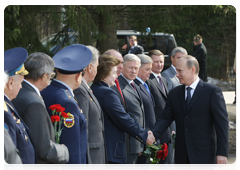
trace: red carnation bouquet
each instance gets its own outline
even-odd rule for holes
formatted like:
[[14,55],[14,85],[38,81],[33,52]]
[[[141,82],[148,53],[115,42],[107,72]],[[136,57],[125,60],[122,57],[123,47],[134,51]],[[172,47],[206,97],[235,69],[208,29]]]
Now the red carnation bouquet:
[[168,147],[166,143],[162,144],[164,145],[157,145],[159,146],[153,145],[155,144],[149,146],[149,145],[146,146],[146,150],[141,153],[149,158],[148,159],[147,163],[155,164],[159,164],[160,160],[165,160],[165,159],[168,154]]
[[63,119],[63,118],[67,118],[68,116],[68,114],[64,112],[65,110],[66,109],[59,104],[54,104],[49,107],[50,110],[52,110],[52,113],[51,120],[54,124],[54,129],[55,133],[56,143],[59,143],[60,142],[60,138],[63,128],[61,128],[62,123]]

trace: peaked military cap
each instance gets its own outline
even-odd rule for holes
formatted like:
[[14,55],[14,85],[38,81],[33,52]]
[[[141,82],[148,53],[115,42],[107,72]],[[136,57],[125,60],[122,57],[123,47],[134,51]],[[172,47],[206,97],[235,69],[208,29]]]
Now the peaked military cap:
[[27,50],[21,47],[17,47],[8,50],[4,52],[4,70],[9,76],[18,75],[27,75],[28,73],[24,66],[24,63],[28,56],[28,54]]
[[92,59],[92,54],[91,50],[87,47],[83,45],[79,44],[74,44],[64,48],[57,53],[53,56],[53,59],[55,63],[55,68],[58,69],[59,72],[63,74],[75,74],[81,72],[84,68],[88,66]]

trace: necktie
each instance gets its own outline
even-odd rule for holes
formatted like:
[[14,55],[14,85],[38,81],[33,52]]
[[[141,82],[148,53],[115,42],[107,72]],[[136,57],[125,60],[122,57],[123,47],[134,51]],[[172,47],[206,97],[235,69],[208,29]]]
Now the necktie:
[[135,47],[131,47],[128,53],[129,55],[131,52],[134,48]]
[[144,85],[151,97],[151,94],[147,84],[145,82]]
[[136,92],[136,88],[133,82],[130,83],[130,84],[135,90]]
[[186,104],[187,108],[191,100],[191,93],[190,92],[192,88],[190,87],[185,88],[187,89],[187,93]]
[[117,88],[121,95],[124,102],[125,104],[125,101],[123,97],[123,95],[121,91],[118,79],[116,79],[115,82]]
[[159,82],[162,88],[165,95],[166,95],[165,89],[160,76],[157,76],[159,80]]

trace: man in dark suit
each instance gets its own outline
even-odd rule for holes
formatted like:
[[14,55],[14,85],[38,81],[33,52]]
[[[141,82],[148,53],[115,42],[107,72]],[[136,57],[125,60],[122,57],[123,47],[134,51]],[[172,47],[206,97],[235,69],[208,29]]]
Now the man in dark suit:
[[[151,57],[153,61],[152,68],[152,72],[148,81],[147,82],[148,85],[155,101],[155,112],[156,120],[161,115],[165,106],[165,104],[167,100],[168,90],[167,86],[167,82],[165,78],[161,76],[161,72],[164,66],[164,55],[158,50],[152,50],[149,52],[149,56]],[[169,127],[161,137],[162,138],[159,138],[161,144],[165,143],[169,145],[170,141],[171,143],[171,139],[172,131],[173,129]],[[173,154],[174,153],[170,152],[169,153],[165,160],[161,160],[160,162],[161,164],[165,164],[171,162]]]
[[[137,86],[139,87],[140,91],[140,95],[142,99],[144,108],[145,118],[145,129],[148,130],[152,128],[156,121],[155,113],[154,109],[155,105],[155,102],[153,97],[146,82],[148,80],[151,73],[152,64],[152,60],[150,57],[143,54],[138,54],[140,55],[136,55],[140,58],[141,61],[141,65],[139,69],[138,75],[134,81]],[[143,155],[141,155],[138,160],[138,163],[141,164],[146,164],[147,161],[147,157]]]
[[[124,98],[126,104],[127,112],[133,120],[134,119],[141,127],[145,128],[145,117],[144,112],[143,103],[142,99],[140,95],[140,90],[138,86],[133,81],[137,76],[140,65],[140,60],[136,55],[132,54],[128,54],[124,56],[123,70],[122,73],[118,78],[119,82]],[[144,145],[142,144],[137,140],[133,137],[128,135],[126,139],[127,143],[127,164],[137,163],[138,158],[139,154],[143,151],[144,147]]]
[[[104,54],[109,54],[115,57],[120,60],[120,64],[117,67],[117,76],[119,77],[121,75],[123,68],[123,58],[121,54],[121,52],[120,54],[117,50],[111,49],[107,50]],[[123,95],[119,84],[118,79],[115,80],[115,85],[110,87],[114,90],[115,90],[118,95],[122,105],[124,107],[125,111],[127,111],[126,108],[126,107]]]
[[[130,53],[133,54],[144,54],[144,50],[143,47],[137,44],[137,37],[133,35],[131,37],[130,35],[129,42],[130,46],[131,46],[128,52],[129,55]],[[123,49],[127,49],[127,44],[126,44],[121,48]]]
[[107,162],[106,157],[104,135],[103,113],[98,101],[92,92],[92,91],[88,85],[88,83],[92,82],[94,79],[97,73],[98,60],[99,56],[99,51],[95,48],[91,46],[87,46],[91,51],[93,55],[92,54],[92,59],[90,64],[86,67],[85,73],[81,84],[78,88],[73,91],[79,106],[82,110],[84,115],[87,122],[88,145],[87,146],[87,163],[90,164],[104,164]]
[[200,35],[196,35],[195,37],[194,35],[194,41],[193,39],[194,47],[193,56],[196,58],[199,64],[200,69],[198,77],[199,76],[203,81],[207,82],[207,51],[205,46],[202,42],[202,37]]
[[[167,80],[168,87],[168,91],[169,91],[175,87],[180,85],[179,79],[176,76],[177,71],[176,70],[176,64],[177,62],[182,56],[187,55],[187,51],[183,48],[181,47],[177,47],[173,49],[171,53],[171,57],[172,65],[167,69],[160,74]],[[175,139],[174,140],[172,136],[171,142],[172,140],[172,144],[169,145],[169,152],[173,154],[172,160],[169,160],[169,163],[174,163],[174,155],[175,152],[173,146],[172,146]],[[171,124],[172,134],[175,133],[176,133],[176,126],[175,121]]]
[[83,45],[79,44],[74,44],[64,48],[54,55],[53,59],[55,63],[55,68],[57,72],[56,78],[52,80],[51,84],[48,87],[41,91],[41,94],[44,100],[46,107],[50,116],[53,112],[48,107],[54,104],[59,104],[65,108],[65,112],[68,114],[68,118],[64,119],[64,123],[62,125],[63,130],[60,139],[60,143],[62,143],[68,147],[70,157],[69,158],[69,164],[86,164],[87,148],[87,127],[85,117],[81,109],[78,105],[74,97],[73,91],[79,87],[81,83],[82,77],[84,74],[84,68],[88,66],[92,58],[92,53],[89,48]]
[[25,123],[19,115],[16,109],[11,101],[16,97],[22,87],[21,84],[23,80],[24,76],[28,74],[28,72],[25,68],[23,63],[24,63],[28,55],[28,53],[26,49],[20,47],[16,47],[8,50],[4,52],[4,70],[9,76],[8,80],[4,89],[4,126],[7,130],[14,144],[19,151],[21,160],[23,164],[36,164],[36,154],[35,149],[29,134],[29,129]]
[[16,99],[13,100],[13,103],[17,110],[19,114],[30,129],[30,136],[36,149],[37,157],[37,164],[60,163],[67,163],[69,160],[69,155],[67,147],[63,145],[55,143],[55,134],[52,122],[47,111],[43,100],[40,93],[49,83],[51,77],[55,75],[53,72],[54,66],[54,62],[51,57],[43,53],[39,52],[30,54],[25,63],[25,67],[29,72],[29,74],[24,76],[24,80],[22,84],[22,88],[19,93]]
[[220,89],[220,88],[204,82],[198,77],[199,67],[197,60],[191,56],[183,56],[177,63],[176,67],[177,73],[177,77],[179,78],[181,85],[171,90],[169,94],[167,103],[163,113],[157,121],[152,130],[156,138],[162,135],[166,128],[170,125],[174,119],[176,123],[177,134],[176,138],[175,159],[175,164],[185,164],[189,163],[194,164],[212,164],[216,162],[222,164],[227,164],[228,148],[228,118],[224,98]]

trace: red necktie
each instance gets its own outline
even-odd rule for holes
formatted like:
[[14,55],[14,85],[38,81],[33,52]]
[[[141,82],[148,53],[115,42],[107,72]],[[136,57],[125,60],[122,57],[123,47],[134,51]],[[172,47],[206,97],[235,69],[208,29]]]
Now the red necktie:
[[125,105],[125,101],[122,94],[119,83],[118,79],[116,79],[115,82],[117,88],[121,95],[124,102]]

